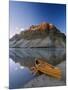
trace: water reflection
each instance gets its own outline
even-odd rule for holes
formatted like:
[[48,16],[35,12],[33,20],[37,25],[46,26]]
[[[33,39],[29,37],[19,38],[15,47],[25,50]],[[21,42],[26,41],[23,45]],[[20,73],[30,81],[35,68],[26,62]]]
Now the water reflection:
[[[35,61],[35,58],[46,58],[48,62],[54,65],[56,65],[65,60],[66,60],[65,56],[66,57],[65,49],[61,48],[63,49],[58,48],[54,49],[55,48],[10,48],[10,54],[9,54],[11,59],[10,60],[10,74],[9,72],[10,76],[9,74],[10,78],[9,84],[10,86],[8,87],[13,88],[23,88],[24,85],[29,81],[35,77],[32,75],[30,70],[28,69],[33,66]],[[23,66],[22,68],[20,67]]]
[[33,78],[35,77],[31,74],[31,73],[28,68],[24,67],[22,68],[21,69],[19,64],[14,64],[16,63],[12,61],[14,60],[10,59],[10,71],[9,76],[10,80],[9,81],[9,88],[14,88],[12,89],[17,88],[23,88],[23,85],[27,83],[27,82]]
[[35,58],[46,58],[48,62],[54,65],[58,64],[59,63],[64,60],[65,60],[65,54],[66,56],[65,51],[65,49],[61,48],[63,49],[57,48],[59,49],[49,48],[13,48],[15,49],[10,49],[10,56],[14,61],[15,62],[19,62],[22,66],[26,66],[29,67],[33,66]]

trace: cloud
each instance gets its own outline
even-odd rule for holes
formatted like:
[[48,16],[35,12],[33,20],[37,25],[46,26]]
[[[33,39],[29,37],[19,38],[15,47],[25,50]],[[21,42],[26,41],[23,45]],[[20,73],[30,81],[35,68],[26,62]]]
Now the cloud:
[[10,37],[8,38],[12,38],[15,34],[20,34],[20,32],[26,30],[23,28],[16,27],[14,31],[10,31]]
[[24,31],[26,29],[22,28],[16,27],[16,31],[21,32],[19,31]]
[[24,28],[20,28],[21,31],[24,31]]

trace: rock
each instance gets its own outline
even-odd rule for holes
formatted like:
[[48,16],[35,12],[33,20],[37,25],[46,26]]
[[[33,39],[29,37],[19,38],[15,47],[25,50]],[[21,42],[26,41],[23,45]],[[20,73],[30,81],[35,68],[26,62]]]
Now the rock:
[[66,81],[65,76],[66,78],[65,65],[66,65],[65,62],[66,61],[62,62],[58,65],[57,66],[58,68],[59,66],[62,72],[62,76],[61,80],[56,79],[49,76],[43,74],[35,78],[29,82],[25,85],[24,84],[24,88],[29,88],[38,87],[42,87],[55,86],[62,86],[66,85]]
[[64,33],[60,32],[61,31],[57,29],[53,24],[46,23],[42,23],[38,25],[33,25],[27,30],[22,31],[20,34],[17,34],[10,39],[10,47],[59,47],[63,48],[66,47],[66,37]]

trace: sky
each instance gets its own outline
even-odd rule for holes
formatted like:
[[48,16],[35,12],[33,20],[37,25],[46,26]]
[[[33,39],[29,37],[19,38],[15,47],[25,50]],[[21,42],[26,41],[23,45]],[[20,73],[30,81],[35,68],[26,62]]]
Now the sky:
[[10,38],[17,33],[21,33],[19,32],[22,31],[28,28],[32,25],[37,25],[43,22],[46,22],[54,24],[61,32],[66,33],[66,5],[64,4],[54,4],[40,3],[30,2],[16,1],[10,1],[9,6],[9,15],[10,29]]

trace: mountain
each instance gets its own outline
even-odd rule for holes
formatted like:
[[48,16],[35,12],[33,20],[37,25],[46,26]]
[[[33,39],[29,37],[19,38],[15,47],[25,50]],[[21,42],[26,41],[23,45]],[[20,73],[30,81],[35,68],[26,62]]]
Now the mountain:
[[27,30],[21,31],[20,34],[17,34],[12,37],[9,41],[9,46],[12,47],[62,47],[62,48],[66,47],[66,37],[64,33],[60,32],[61,31],[52,24],[43,22],[44,23],[42,23],[38,25],[34,25],[30,26]]

